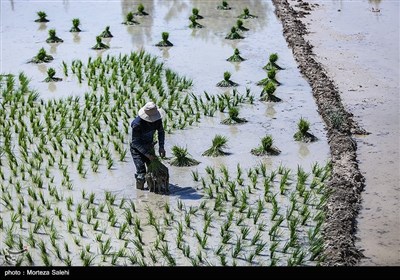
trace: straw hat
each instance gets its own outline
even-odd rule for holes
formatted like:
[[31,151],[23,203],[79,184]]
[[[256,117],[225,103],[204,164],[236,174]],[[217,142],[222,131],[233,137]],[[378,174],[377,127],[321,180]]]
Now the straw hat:
[[148,122],[154,122],[160,119],[161,119],[161,114],[157,107],[157,105],[153,102],[148,102],[139,110],[138,114],[140,118]]

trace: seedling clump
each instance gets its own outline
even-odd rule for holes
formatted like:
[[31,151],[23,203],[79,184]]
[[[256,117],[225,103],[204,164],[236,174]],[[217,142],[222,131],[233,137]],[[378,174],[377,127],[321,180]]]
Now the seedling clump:
[[224,73],[224,80],[223,80],[216,84],[217,87],[233,87],[238,86],[238,84],[230,80],[231,74],[231,73],[227,71],[225,72]]
[[112,38],[113,36],[110,31],[110,27],[108,26],[106,26],[105,30],[99,35],[100,37],[105,38]]
[[47,54],[44,48],[41,48],[36,56],[32,58],[33,59],[29,62],[36,63],[47,63],[53,60],[54,59],[53,56]]
[[208,149],[201,155],[206,156],[210,156],[214,157],[219,156],[223,156],[228,154],[230,153],[225,152],[223,149],[227,147],[226,143],[227,145],[228,140],[225,136],[217,135],[216,135],[212,141],[212,146]]
[[227,1],[222,1],[222,4],[217,6],[217,9],[222,10],[230,10],[231,8],[228,3]]
[[37,14],[39,18],[34,21],[37,22],[48,22],[50,21],[46,18],[47,16],[47,14],[43,11],[38,11]]
[[276,88],[273,82],[269,81],[268,82],[264,87],[261,93],[261,101],[278,102],[282,101],[281,100],[281,99],[275,96],[274,93],[276,89]]
[[56,36],[56,30],[54,29],[50,29],[48,33],[49,34],[49,38],[47,39],[46,40],[47,43],[60,43],[64,41],[60,38]]
[[246,8],[242,11],[244,12],[240,15],[238,17],[242,19],[246,19],[257,18],[257,16],[250,14],[249,10],[250,9]]
[[234,40],[239,39],[243,39],[245,38],[238,33],[238,29],[234,26],[231,28],[231,32],[225,37],[225,39]]
[[196,19],[203,19],[203,16],[199,15],[199,9],[197,8],[193,8],[192,10],[192,14],[195,18]]
[[297,141],[309,142],[313,142],[317,140],[317,137],[316,137],[308,132],[310,126],[309,122],[301,117],[298,123],[298,133],[297,131],[294,135],[294,139]]
[[61,78],[55,77],[56,71],[55,72],[54,68],[49,68],[47,72],[47,78],[43,81],[48,82],[57,82],[62,80]]
[[240,118],[238,117],[239,113],[239,109],[236,107],[230,107],[228,113],[229,113],[229,117],[220,122],[223,124],[231,125],[234,124],[243,123],[247,122],[247,120],[243,118]]
[[200,163],[196,160],[192,158],[190,158],[186,148],[180,147],[175,145],[175,146],[172,147],[172,152],[174,156],[175,157],[171,160],[170,164],[176,166],[191,166],[199,164]]
[[70,30],[70,32],[81,32],[81,31],[80,27],[79,29],[80,21],[78,18],[75,18],[73,19],[72,20],[73,27]]
[[243,31],[248,31],[249,29],[243,26],[243,21],[239,19],[238,21],[237,19],[237,24],[236,26],[238,30]]
[[252,154],[257,156],[268,155],[277,155],[281,153],[281,151],[273,145],[273,140],[272,136],[268,135],[261,139],[261,146],[258,147],[251,150],[251,152]]
[[133,15],[138,16],[145,16],[149,15],[148,13],[143,10],[145,9],[143,4],[142,3],[138,5],[137,12]]
[[96,39],[96,45],[92,47],[92,49],[99,50],[103,49],[107,49],[110,47],[100,41],[103,39],[99,36],[97,36]]
[[240,56],[240,52],[237,48],[234,50],[234,54],[227,59],[227,61],[234,62],[240,62],[246,60]]
[[122,23],[124,24],[127,25],[136,25],[140,23],[136,21],[134,19],[134,14],[131,12],[129,12],[126,16],[126,21]]
[[189,19],[191,22],[189,26],[189,28],[193,28],[194,29],[199,28],[203,28],[203,25],[200,24],[196,21],[196,17],[193,15],[192,14],[189,18]]
[[160,42],[156,44],[156,46],[161,47],[169,47],[174,45],[168,40],[169,36],[169,33],[167,32],[162,32],[162,41],[160,41]]
[[263,69],[268,70],[275,69],[279,70],[283,70],[285,68],[280,67],[276,62],[278,60],[278,56],[277,53],[273,53],[269,56],[269,60],[268,62],[263,68]]

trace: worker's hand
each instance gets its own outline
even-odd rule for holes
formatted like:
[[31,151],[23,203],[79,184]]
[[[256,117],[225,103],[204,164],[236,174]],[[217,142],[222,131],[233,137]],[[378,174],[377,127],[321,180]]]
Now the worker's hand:
[[146,157],[151,161],[155,160],[156,158],[156,156],[151,154],[147,154]]
[[161,148],[159,150],[159,154],[161,158],[164,158],[166,156],[166,152],[165,149]]

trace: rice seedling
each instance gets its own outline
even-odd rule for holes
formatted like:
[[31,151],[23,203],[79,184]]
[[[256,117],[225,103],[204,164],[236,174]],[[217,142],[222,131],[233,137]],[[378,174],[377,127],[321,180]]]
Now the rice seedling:
[[195,29],[200,28],[202,28],[205,27],[196,21],[197,20],[196,16],[192,15],[189,17],[190,23],[189,28]]
[[243,21],[240,19],[238,19],[236,23],[236,26],[238,30],[243,31],[248,31],[249,29],[243,26]]
[[144,5],[141,3],[140,3],[137,8],[137,12],[133,14],[136,16],[145,16],[149,15],[148,13],[144,11],[145,9]]
[[57,82],[62,80],[62,78],[56,77],[55,78],[56,70],[55,72],[54,68],[49,68],[47,71],[47,76],[44,81],[45,82]]
[[120,227],[118,233],[118,239],[123,240],[124,240],[125,236],[126,238],[128,225],[127,223],[123,223]]
[[244,58],[240,56],[240,52],[239,49],[235,48],[234,53],[234,54],[227,59],[227,61],[232,62],[240,62],[246,60],[245,58],[244,60]]
[[111,32],[110,31],[110,26],[106,26],[105,29],[99,36],[103,38],[112,38],[113,36]]
[[224,74],[224,80],[223,80],[216,84],[217,87],[234,87],[238,86],[238,84],[230,80],[231,76],[231,73],[227,71],[225,71]]
[[47,54],[46,50],[42,47],[39,51],[37,55],[30,60],[31,63],[47,63],[53,60],[54,59],[52,55]]
[[225,152],[223,149],[227,147],[226,143],[227,145],[228,140],[225,136],[217,135],[213,138],[212,142],[212,146],[208,149],[201,155],[206,156],[212,156],[214,157],[219,156],[223,156],[228,154],[230,153]]
[[271,135],[266,135],[268,136],[263,137],[261,141],[261,145],[258,147],[251,150],[251,152],[252,154],[257,156],[268,155],[276,155],[280,154],[281,151],[273,145],[273,139]]
[[174,145],[172,148],[172,152],[174,156],[170,163],[171,165],[178,166],[191,166],[199,164],[200,162],[190,157],[188,151],[187,153],[187,148],[179,147],[181,146]]
[[244,39],[245,38],[238,33],[238,29],[234,26],[233,26],[230,31],[230,33],[224,38],[230,40]]
[[308,131],[310,127],[310,123],[306,120],[301,117],[298,123],[298,130],[293,136],[296,141],[311,142],[313,142],[317,140],[317,137],[316,137],[308,132]]
[[230,125],[234,124],[243,123],[247,122],[247,120],[243,118],[240,118],[238,117],[239,113],[239,109],[236,107],[230,107],[228,112],[229,116],[229,117],[221,121],[222,124]]
[[248,8],[247,7],[245,8],[244,9],[242,14],[237,17],[243,19],[248,19],[257,18],[257,16],[250,14],[250,12]]
[[169,33],[167,32],[162,32],[162,41],[160,41],[160,42],[156,44],[156,46],[161,47],[170,47],[174,45],[168,40],[169,36]]
[[91,48],[97,50],[108,49],[109,47],[109,46],[103,43],[102,42],[102,37],[100,36],[96,36],[96,45],[95,45]]
[[230,10],[231,8],[228,3],[227,1],[223,0],[220,6],[219,4],[217,7],[218,10]]
[[72,25],[73,25],[71,29],[70,28],[70,32],[81,32],[81,29],[79,28],[80,22],[79,18],[76,18],[72,19]]
[[280,67],[276,62],[278,59],[278,55],[277,53],[274,53],[270,54],[268,63],[262,68],[269,71],[273,69],[281,70],[285,68]]
[[137,25],[140,23],[134,20],[134,14],[133,12],[129,12],[126,16],[126,20],[122,23],[124,24],[127,25]]
[[48,22],[50,21],[46,18],[47,16],[47,14],[43,11],[39,11],[38,10],[37,15],[39,18],[34,21],[37,22]]
[[243,248],[242,241],[240,237],[237,237],[237,240],[235,246],[233,250],[232,255],[233,258],[237,258],[239,255],[241,251],[242,253]]
[[46,40],[47,43],[62,43],[63,41],[62,39],[56,36],[56,30],[54,29],[50,29],[48,32],[49,36]]

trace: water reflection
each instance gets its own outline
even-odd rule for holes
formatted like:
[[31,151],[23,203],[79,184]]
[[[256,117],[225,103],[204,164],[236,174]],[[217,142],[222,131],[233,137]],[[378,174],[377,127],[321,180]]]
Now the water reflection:
[[46,73],[47,72],[47,68],[46,64],[37,64],[37,66],[38,70],[42,73]]
[[72,32],[73,36],[73,41],[74,43],[78,43],[79,44],[81,40],[80,33],[78,32]]
[[276,109],[275,111],[274,106],[275,104],[270,102],[267,104],[266,115],[269,117],[274,118],[276,114]]
[[39,31],[43,31],[47,29],[47,24],[45,22],[41,22],[42,23],[39,23],[38,31],[39,29]]
[[48,85],[48,90],[51,92],[55,92],[57,89],[56,83],[54,82],[49,82]]
[[300,156],[302,157],[300,158],[304,158],[308,156],[310,152],[308,146],[308,144],[306,143],[300,142],[299,145],[299,151],[298,151]]
[[163,58],[166,59],[168,59],[170,56],[169,51],[170,47],[164,47],[162,48],[158,48],[161,50]]
[[57,52],[57,47],[62,43],[54,43],[50,44],[50,53],[52,54],[56,54]]

